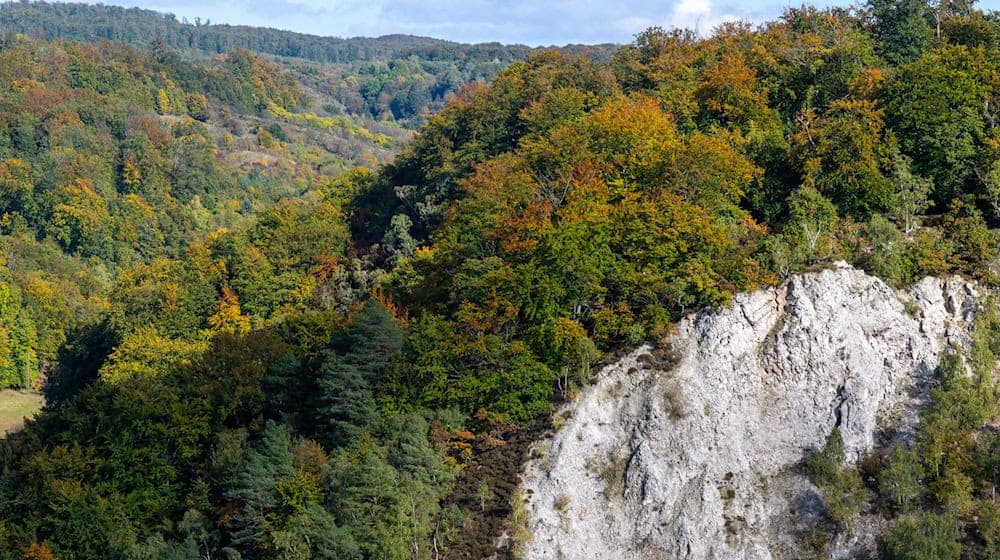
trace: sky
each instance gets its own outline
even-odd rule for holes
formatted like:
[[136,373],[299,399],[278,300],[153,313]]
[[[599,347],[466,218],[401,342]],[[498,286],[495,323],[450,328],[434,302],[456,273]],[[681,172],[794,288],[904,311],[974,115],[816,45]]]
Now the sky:
[[[788,5],[797,6],[802,2],[766,0],[743,2],[728,0],[224,0],[208,2],[201,0],[102,0],[106,4],[136,6],[174,14],[194,22],[195,16],[212,22],[272,27],[319,35],[340,37],[373,36],[395,33],[422,35],[463,42],[484,42],[521,43],[531,45],[562,45],[570,43],[629,43],[637,33],[653,25],[687,27],[705,34],[723,20],[743,20],[761,22],[777,17]],[[1000,0],[988,0],[979,3],[981,9],[1000,9]],[[850,0],[818,1],[816,5],[851,5]]]

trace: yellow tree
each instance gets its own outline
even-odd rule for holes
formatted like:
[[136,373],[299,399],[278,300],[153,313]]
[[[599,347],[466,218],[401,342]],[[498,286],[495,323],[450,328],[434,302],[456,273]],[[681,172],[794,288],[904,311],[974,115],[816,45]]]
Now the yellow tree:
[[138,191],[141,185],[142,179],[142,174],[141,167],[138,160],[134,154],[127,154],[123,161],[121,171],[121,179],[122,183],[125,187],[125,192],[130,193],[134,193]]
[[222,296],[219,301],[217,313],[208,318],[208,322],[214,331],[240,335],[246,334],[250,331],[251,325],[250,318],[241,313],[239,299],[236,293],[227,287],[224,286]]
[[157,93],[155,100],[156,108],[157,112],[162,115],[168,115],[171,111],[171,103],[167,91],[161,87]]
[[165,336],[152,326],[143,326],[125,336],[122,342],[108,358],[107,362],[102,366],[99,374],[102,380],[109,382],[119,382],[135,378],[154,377],[168,373],[172,368],[187,364],[195,357],[208,349],[207,343],[186,341]]
[[91,255],[105,255],[110,249],[110,225],[112,221],[104,199],[94,190],[90,179],[77,179],[71,183],[57,188],[52,195],[55,201],[48,228],[51,235],[68,250],[78,250]]
[[705,73],[694,94],[706,113],[720,124],[735,124],[746,130],[752,123],[763,124],[777,124],[777,114],[768,107],[768,92],[759,82],[755,70],[747,65],[742,55],[726,52]]

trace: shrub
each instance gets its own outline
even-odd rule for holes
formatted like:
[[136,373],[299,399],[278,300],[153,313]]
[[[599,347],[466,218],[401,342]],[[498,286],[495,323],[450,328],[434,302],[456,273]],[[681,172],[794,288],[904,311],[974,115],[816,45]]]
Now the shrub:
[[879,557],[883,560],[957,560],[961,554],[961,547],[958,541],[960,535],[958,521],[948,515],[925,513],[919,515],[903,518],[885,535],[879,545]]
[[806,466],[813,479],[818,485],[823,486],[832,482],[841,468],[845,459],[845,452],[843,439],[839,428],[834,428],[827,437],[824,446],[806,459]]
[[857,469],[842,467],[845,457],[844,443],[839,429],[835,427],[828,436],[823,448],[807,458],[806,465],[816,483],[822,491],[828,515],[840,528],[849,529],[858,515],[867,495],[867,490]]
[[921,491],[921,483],[924,473],[919,457],[915,450],[909,449],[897,443],[893,449],[889,467],[880,472],[878,485],[880,493],[896,508],[902,511],[907,511],[919,496]]

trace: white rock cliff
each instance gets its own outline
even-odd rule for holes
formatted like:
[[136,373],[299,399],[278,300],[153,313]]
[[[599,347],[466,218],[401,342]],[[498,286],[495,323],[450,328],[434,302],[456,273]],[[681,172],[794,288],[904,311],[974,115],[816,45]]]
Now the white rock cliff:
[[[819,511],[816,490],[796,466],[839,425],[851,461],[883,438],[911,432],[932,383],[939,353],[950,343],[967,344],[977,296],[975,286],[958,279],[925,279],[908,291],[898,292],[858,270],[839,263],[834,269],[794,277],[782,286],[739,296],[728,310],[696,314],[680,322],[670,342],[671,351],[643,346],[601,371],[596,382],[560,413],[567,420],[551,438],[538,444],[523,476],[532,538],[525,546],[526,559],[780,559],[797,557],[809,518]],[[848,556],[873,547],[872,536],[861,535],[838,542],[834,556]]]

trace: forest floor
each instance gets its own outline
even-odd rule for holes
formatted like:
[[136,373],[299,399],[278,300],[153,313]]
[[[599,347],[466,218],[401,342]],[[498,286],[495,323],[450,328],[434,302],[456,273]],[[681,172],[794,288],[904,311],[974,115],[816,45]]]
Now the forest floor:
[[40,410],[43,404],[43,396],[36,392],[26,391],[2,390],[0,394],[0,436],[9,432],[19,430],[25,417],[31,417]]

